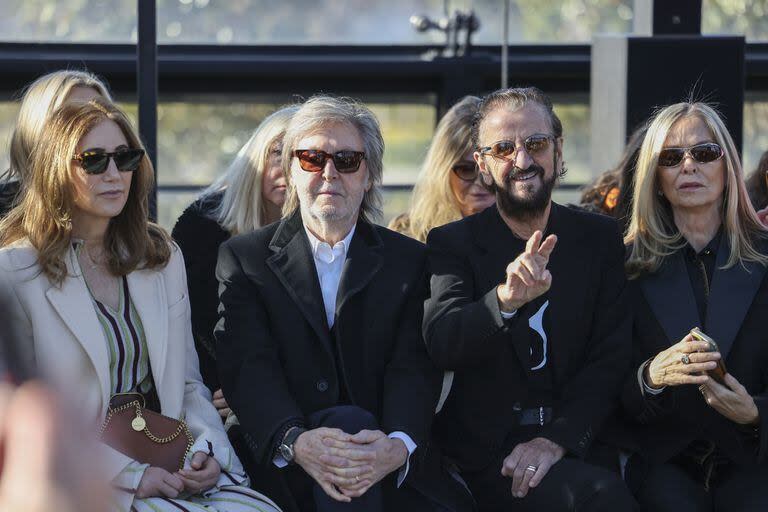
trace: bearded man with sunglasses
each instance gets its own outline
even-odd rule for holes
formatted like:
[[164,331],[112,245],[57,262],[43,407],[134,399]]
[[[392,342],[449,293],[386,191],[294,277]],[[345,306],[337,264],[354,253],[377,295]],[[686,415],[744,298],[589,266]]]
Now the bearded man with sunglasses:
[[283,144],[283,168],[288,184],[282,221],[226,242],[220,249],[217,273],[220,284],[220,321],[216,329],[217,358],[223,391],[240,421],[246,441],[263,470],[287,493],[272,492],[284,511],[462,510],[460,500],[472,500],[459,485],[427,464],[430,424],[439,394],[440,374],[428,358],[421,334],[423,302],[427,292],[425,247],[420,243],[371,223],[380,211],[383,141],[377,119],[368,108],[350,99],[316,95],[299,108],[287,128]]
[[537,88],[501,89],[483,99],[472,127],[475,156],[484,184],[496,194],[496,207],[433,230],[427,239],[432,293],[424,308],[424,336],[432,359],[441,369],[455,371],[452,389],[435,423],[435,436],[444,453],[456,463],[482,511],[632,511],[633,501],[617,470],[618,453],[597,441],[601,426],[616,405],[622,376],[629,366],[631,327],[624,293],[623,246],[614,219],[560,206],[550,199],[555,183],[564,174],[562,125],[548,98]]

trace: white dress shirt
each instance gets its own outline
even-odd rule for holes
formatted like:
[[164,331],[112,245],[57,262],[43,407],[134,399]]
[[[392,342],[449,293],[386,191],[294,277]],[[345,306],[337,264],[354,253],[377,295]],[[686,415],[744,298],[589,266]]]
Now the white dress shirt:
[[[319,240],[305,225],[305,230],[309,241],[318,277],[326,315],[327,324],[329,328],[333,327],[335,320],[336,305],[338,290],[345,261],[356,226],[353,226],[349,233],[332,247],[326,242]],[[389,434],[390,438],[402,440],[408,451],[408,457],[405,464],[399,471],[397,482],[398,488],[405,479],[409,469],[410,457],[417,447],[415,443],[409,435],[401,431],[396,431]],[[279,467],[284,467],[287,463],[282,456],[278,453],[273,462]]]

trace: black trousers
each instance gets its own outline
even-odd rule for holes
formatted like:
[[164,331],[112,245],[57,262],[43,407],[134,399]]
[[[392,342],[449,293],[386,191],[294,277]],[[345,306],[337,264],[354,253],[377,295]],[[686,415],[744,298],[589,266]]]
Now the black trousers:
[[681,467],[671,462],[651,467],[637,493],[637,497],[643,511],[656,512],[768,512],[768,465],[745,467],[732,466],[721,470],[720,474],[711,482],[709,491]]
[[605,468],[585,462],[579,459],[564,457],[553,466],[536,488],[530,489],[525,498],[516,498],[511,493],[512,479],[501,474],[503,461],[515,446],[510,446],[508,450],[504,450],[494,462],[482,471],[470,473],[466,472],[462,473],[477,503],[480,512],[525,512],[529,511],[564,512],[631,512],[637,508],[629,490],[619,475]]
[[[292,465],[283,469],[288,486],[294,500],[302,512],[350,512],[354,511],[369,512],[391,511],[404,512],[418,512],[443,511],[444,509],[404,482],[400,488],[396,487],[397,470],[372,487],[361,497],[352,499],[349,503],[339,502],[328,496],[316,482],[297,465]],[[308,428],[312,429],[321,427],[338,428],[352,435],[364,429],[373,430],[379,429],[378,422],[373,415],[361,408],[349,405],[334,407],[313,413],[309,418],[310,424]]]

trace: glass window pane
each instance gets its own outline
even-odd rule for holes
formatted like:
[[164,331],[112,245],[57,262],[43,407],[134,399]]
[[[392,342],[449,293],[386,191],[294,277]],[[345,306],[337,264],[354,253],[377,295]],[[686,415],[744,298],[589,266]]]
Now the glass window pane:
[[[186,98],[182,101],[161,101],[158,113],[158,149],[159,159],[158,172],[160,184],[207,185],[223,172],[261,121],[283,103],[273,98],[240,98],[207,96],[203,98]],[[434,99],[430,96],[412,98],[387,98],[386,103],[380,98],[372,98],[367,103],[380,120],[386,145],[384,183],[412,183],[433,133],[435,121]]]
[[[502,35],[501,2],[497,0],[295,0],[240,0],[225,2],[215,2],[208,0],[160,0],[158,4],[158,41],[165,43],[263,44],[418,44],[444,43],[445,35],[439,31],[417,32],[408,21],[412,15],[424,15],[436,21],[455,11],[473,8],[480,20],[480,28],[474,39],[475,44],[499,44]],[[544,42],[561,43],[586,43],[597,32],[628,32],[632,26],[632,0],[512,0],[511,5],[510,28],[510,43]]]
[[768,93],[748,93],[745,100],[744,113],[743,148],[742,152],[744,172],[745,176],[749,176],[757,167],[761,156],[764,151],[768,150]]
[[732,34],[745,35],[748,40],[768,40],[768,2],[757,0],[703,0],[702,21],[702,32],[706,34]]
[[59,42],[97,42],[124,43],[136,41],[137,12],[137,2],[133,0],[4,0],[0,6],[0,39],[4,41]]

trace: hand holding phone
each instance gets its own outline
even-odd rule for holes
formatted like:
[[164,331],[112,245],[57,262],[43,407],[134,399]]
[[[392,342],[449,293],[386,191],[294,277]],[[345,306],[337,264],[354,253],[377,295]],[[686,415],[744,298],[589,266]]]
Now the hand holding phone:
[[[719,352],[719,348],[716,342],[709,336],[703,332],[698,327],[694,327],[690,332],[692,337],[697,340],[706,342],[709,346],[708,352]],[[724,381],[727,371],[722,357],[716,361],[716,368],[707,372],[710,377],[717,382],[725,386],[725,381]]]

